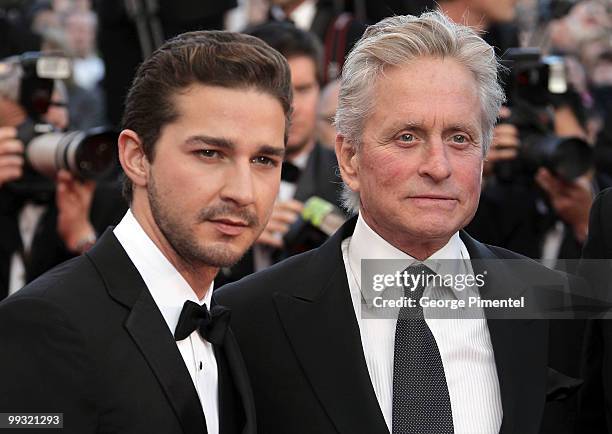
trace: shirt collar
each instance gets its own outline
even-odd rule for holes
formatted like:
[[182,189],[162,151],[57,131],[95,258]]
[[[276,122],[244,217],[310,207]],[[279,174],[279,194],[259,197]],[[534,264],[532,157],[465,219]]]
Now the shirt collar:
[[306,167],[310,153],[311,152],[306,152],[300,154],[296,157],[290,160],[289,161],[294,165],[300,169],[302,170]]
[[270,13],[274,19],[278,21],[291,20],[297,28],[304,30],[310,30],[311,27],[317,12],[316,0],[305,0],[287,16],[281,7],[275,5],[270,8]]
[[149,237],[129,209],[123,218],[113,231],[141,276],[166,322],[172,334],[174,334],[180,313],[185,301],[189,300],[201,305],[205,304],[210,308],[213,286],[213,282],[206,293],[204,299],[200,300],[187,282]]
[[315,0],[305,0],[290,14],[290,18],[295,24],[299,28],[303,30],[310,30],[313,21],[316,14],[316,4]]

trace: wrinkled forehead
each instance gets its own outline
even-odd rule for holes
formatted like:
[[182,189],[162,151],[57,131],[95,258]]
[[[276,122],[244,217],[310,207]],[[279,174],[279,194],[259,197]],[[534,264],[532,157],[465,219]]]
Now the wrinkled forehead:
[[385,112],[385,117],[378,120],[383,122],[398,117],[409,117],[416,122],[426,121],[427,116],[440,121],[448,119],[453,122],[461,120],[476,122],[480,126],[483,120],[482,104],[479,86],[475,76],[470,70],[454,59],[424,57],[402,65],[387,65],[371,84],[370,102],[372,109],[369,113],[369,117],[380,111]]

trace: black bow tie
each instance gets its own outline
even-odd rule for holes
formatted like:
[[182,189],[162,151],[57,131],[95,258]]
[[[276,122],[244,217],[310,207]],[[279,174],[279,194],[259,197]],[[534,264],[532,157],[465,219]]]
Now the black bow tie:
[[215,306],[209,311],[205,305],[200,305],[189,300],[184,303],[174,334],[175,340],[179,341],[188,337],[191,333],[197,329],[201,336],[209,342],[215,345],[222,345],[229,322],[231,311],[225,307],[219,306]]
[[301,175],[301,169],[292,163],[288,162],[283,162],[281,172],[281,180],[291,183],[296,183]]

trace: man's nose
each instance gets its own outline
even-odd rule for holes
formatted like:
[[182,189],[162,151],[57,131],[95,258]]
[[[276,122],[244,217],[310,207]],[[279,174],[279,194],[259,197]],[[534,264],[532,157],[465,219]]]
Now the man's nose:
[[252,169],[250,162],[245,162],[243,163],[236,163],[232,165],[231,169],[226,172],[223,187],[221,191],[221,199],[233,202],[238,206],[243,207],[254,203],[255,193]]
[[423,148],[421,155],[421,160],[418,171],[421,176],[428,177],[436,182],[440,182],[447,178],[451,175],[451,166],[448,159],[447,150],[442,139],[440,138],[430,140]]

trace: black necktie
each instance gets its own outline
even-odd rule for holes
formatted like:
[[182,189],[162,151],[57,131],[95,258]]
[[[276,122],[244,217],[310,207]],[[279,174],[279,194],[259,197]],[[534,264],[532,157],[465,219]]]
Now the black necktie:
[[281,180],[291,183],[296,183],[299,178],[301,173],[301,169],[292,163],[286,161],[282,163],[281,176]]
[[392,434],[446,434],[454,432],[449,393],[439,349],[432,333],[425,321],[422,308],[419,303],[425,289],[427,276],[435,273],[423,264],[409,266],[406,270],[410,275],[420,278],[419,284],[415,285],[414,290],[404,287],[404,295],[416,301],[416,307],[402,307],[399,312],[395,335],[393,379],[392,423]]
[[215,345],[223,345],[225,335],[229,322],[231,310],[221,306],[215,306],[209,311],[205,304],[201,305],[189,300],[185,302],[179,317],[174,336],[177,341],[187,338],[191,333],[197,329],[201,336],[209,342]]

